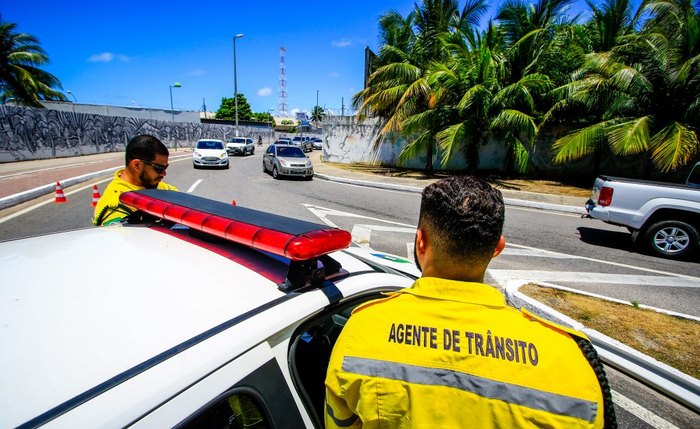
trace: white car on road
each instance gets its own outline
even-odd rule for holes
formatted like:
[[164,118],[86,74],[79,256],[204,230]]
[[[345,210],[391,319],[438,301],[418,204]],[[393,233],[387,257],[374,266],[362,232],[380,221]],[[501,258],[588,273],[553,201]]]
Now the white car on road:
[[247,137],[233,137],[227,141],[226,145],[226,149],[229,155],[245,155],[249,154],[253,155],[255,151],[255,147],[252,139]]
[[138,209],[144,223],[79,230],[0,243],[0,269],[4,275],[0,289],[0,402],[0,427],[121,427],[154,428],[247,427],[323,427],[324,375],[331,349],[352,308],[387,291],[410,286],[418,272],[411,261],[350,246],[351,237],[347,231],[171,191],[146,190],[122,194],[121,202]]
[[193,167],[196,168],[209,166],[214,167],[222,167],[228,169],[229,167],[229,159],[223,141],[214,139],[200,139],[195,145],[193,152]]

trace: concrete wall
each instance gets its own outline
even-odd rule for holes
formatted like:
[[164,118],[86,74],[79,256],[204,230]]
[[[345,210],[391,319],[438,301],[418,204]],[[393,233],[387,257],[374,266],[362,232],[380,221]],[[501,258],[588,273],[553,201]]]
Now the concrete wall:
[[[374,163],[382,165],[419,169],[424,169],[426,162],[425,155],[418,156],[403,163],[398,162],[399,154],[408,143],[400,137],[388,138],[378,138],[380,127],[380,120],[373,119],[358,123],[355,117],[327,117],[323,124],[324,149],[324,158],[331,162],[354,163]],[[598,174],[683,183],[696,161],[672,173],[664,174],[654,171],[647,156],[643,154],[634,156],[616,156],[608,151],[604,152],[599,172],[594,170],[593,156],[586,156],[579,160],[557,165],[552,162],[553,155],[552,144],[557,138],[553,135],[541,136],[530,153],[532,168],[527,177],[536,178],[566,179],[573,182],[588,183]],[[508,154],[505,145],[493,139],[480,149],[479,170],[505,171]],[[434,155],[433,164],[434,170],[463,171],[467,165],[465,157],[460,152],[444,167],[440,165],[440,152]],[[559,131],[562,135],[567,131]]]
[[[224,140],[234,135],[234,127],[230,125],[206,124],[199,123],[199,118],[194,122],[172,122],[168,120],[149,119],[138,117],[111,116],[50,109],[42,109],[5,105],[0,105],[0,162],[75,156],[106,152],[123,151],[130,138],[139,134],[148,134],[156,136],[168,147],[191,147],[199,138],[212,138]],[[261,127],[241,125],[239,128],[241,135],[252,136],[262,135],[265,140],[275,138],[269,127]]]
[[[399,155],[407,144],[406,140],[398,136],[387,138],[379,138],[380,121],[376,119],[371,119],[358,123],[354,117],[333,117],[324,122],[324,159],[333,162],[349,163],[362,162],[376,163],[382,165],[421,169],[425,167],[427,160],[425,155],[418,156],[402,163],[398,162]],[[480,169],[498,169],[502,168],[506,154],[502,147],[494,142],[490,142],[480,149]],[[465,170],[467,161],[461,153],[452,158],[444,168],[440,164],[440,152],[434,154],[433,167],[437,170]]]

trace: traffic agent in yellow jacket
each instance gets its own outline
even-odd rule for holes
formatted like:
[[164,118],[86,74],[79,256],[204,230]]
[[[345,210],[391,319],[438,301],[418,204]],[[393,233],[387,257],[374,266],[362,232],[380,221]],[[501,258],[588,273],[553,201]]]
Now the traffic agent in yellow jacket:
[[413,286],[383,299],[369,302],[355,309],[333,349],[326,378],[326,428],[509,428],[532,427],[569,428],[603,428],[603,393],[595,372],[574,339],[585,338],[583,334],[554,324],[508,306],[499,290],[487,285],[425,277],[417,280]]
[[[123,204],[119,201],[119,197],[122,193],[132,191],[146,189],[142,186],[135,185],[124,180],[120,177],[121,173],[124,169],[120,169],[115,172],[113,180],[108,185],[99,200],[94,211],[93,223],[97,226],[106,226],[112,224],[120,223],[126,217],[133,213],[135,209]],[[178,191],[175,186],[159,181],[157,185],[157,189]]]

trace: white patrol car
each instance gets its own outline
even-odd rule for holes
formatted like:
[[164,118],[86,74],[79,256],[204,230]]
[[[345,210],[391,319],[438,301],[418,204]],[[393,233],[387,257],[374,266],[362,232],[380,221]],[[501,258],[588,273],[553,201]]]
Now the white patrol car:
[[4,273],[0,293],[0,427],[93,427],[206,428],[273,427],[278,428],[323,427],[324,376],[332,346],[353,307],[384,292],[410,286],[418,272],[410,261],[351,247],[349,232],[171,191],[145,190],[122,194],[121,201],[140,210],[123,226],[87,229],[0,243],[0,269]]

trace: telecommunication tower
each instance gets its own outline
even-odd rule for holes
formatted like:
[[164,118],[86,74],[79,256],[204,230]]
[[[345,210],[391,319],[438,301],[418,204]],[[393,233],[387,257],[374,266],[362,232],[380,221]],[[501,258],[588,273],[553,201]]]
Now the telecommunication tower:
[[283,117],[289,116],[288,115],[287,94],[286,89],[286,72],[285,57],[286,51],[284,47],[280,47],[280,58],[279,81],[279,95],[278,114]]

